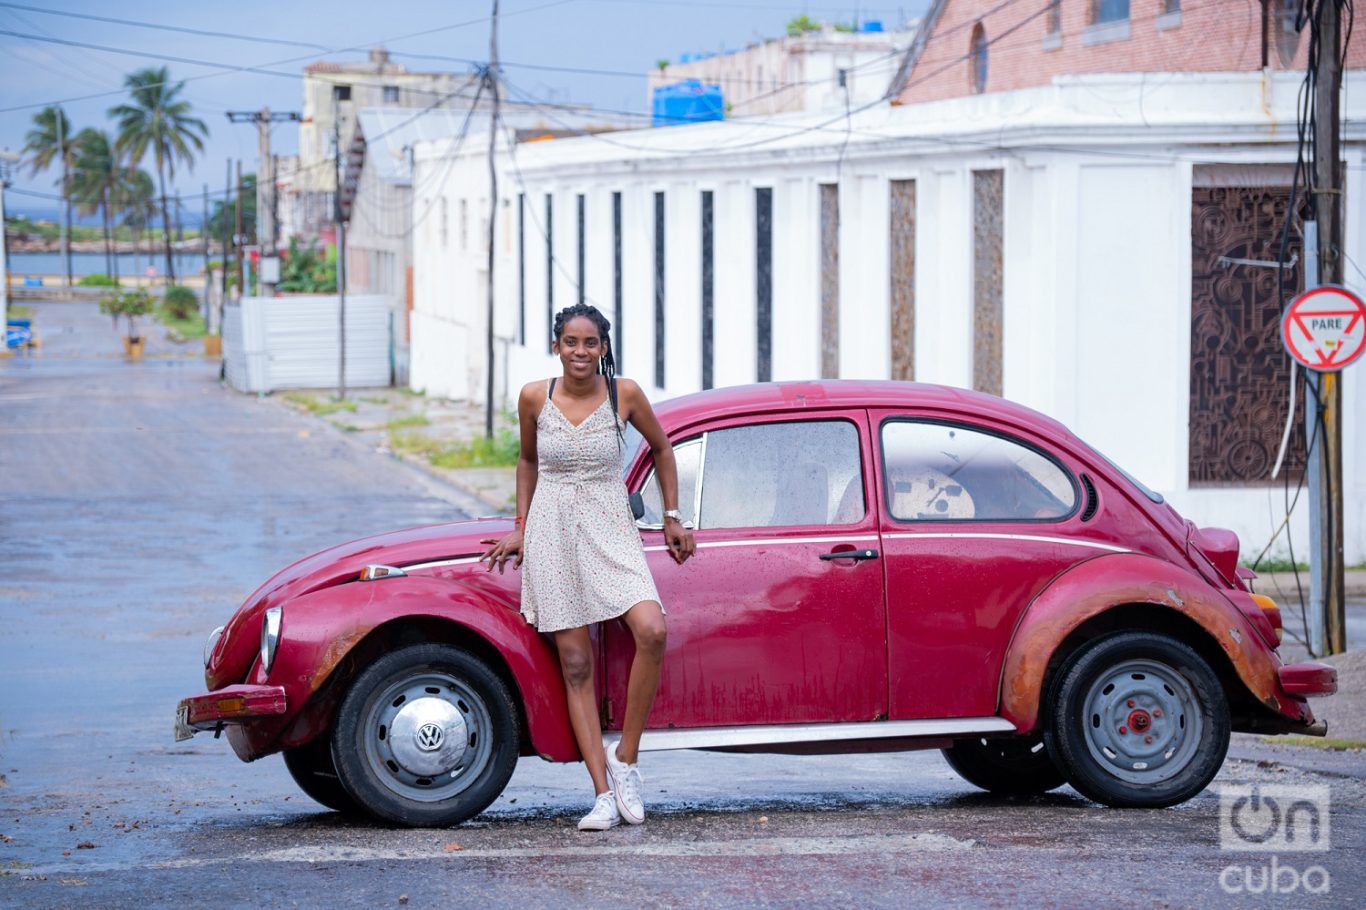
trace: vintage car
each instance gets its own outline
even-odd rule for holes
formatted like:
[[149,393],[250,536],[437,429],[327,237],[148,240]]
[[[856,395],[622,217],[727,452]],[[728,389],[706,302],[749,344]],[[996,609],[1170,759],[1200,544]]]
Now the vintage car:
[[[1336,691],[1336,671],[1325,664],[1282,662],[1280,610],[1271,599],[1251,592],[1233,532],[1196,526],[1053,419],[995,397],[947,387],[897,382],[828,381],[763,384],[704,392],[661,403],[656,411],[675,448],[684,516],[695,525],[697,556],[678,567],[665,549],[651,454],[630,436],[625,481],[668,617],[668,651],[643,750],[694,749],[804,753],[939,748],[967,782],[1001,794],[1037,794],[1069,783],[1087,798],[1118,807],[1163,807],[1189,799],[1208,784],[1224,761],[1231,730],[1324,735],[1305,698]],[[518,613],[519,573],[488,572],[481,541],[510,531],[507,518],[488,518],[384,533],[328,549],[286,567],[251,595],[204,649],[207,691],[178,705],[176,736],[222,730],[246,762],[280,751],[300,788],[325,806],[407,825],[449,825],[477,815],[502,792],[520,755],[567,763],[578,760],[555,651]],[[619,620],[596,630],[598,684],[605,730],[619,729],[634,642]]]

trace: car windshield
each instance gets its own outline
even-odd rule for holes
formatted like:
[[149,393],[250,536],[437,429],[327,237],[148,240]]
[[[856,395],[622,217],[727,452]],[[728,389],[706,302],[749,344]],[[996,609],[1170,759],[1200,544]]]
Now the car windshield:
[[1098,450],[1092,449],[1113,468],[1121,474],[1136,488],[1152,501],[1159,504],[1164,503],[1164,497],[1159,493],[1153,491],[1118,464],[1103,453]]

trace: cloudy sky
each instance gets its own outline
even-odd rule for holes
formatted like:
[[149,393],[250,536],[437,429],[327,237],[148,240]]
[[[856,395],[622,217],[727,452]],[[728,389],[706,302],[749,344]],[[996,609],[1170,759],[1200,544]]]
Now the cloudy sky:
[[[254,170],[257,144],[254,126],[229,124],[227,110],[299,110],[302,100],[300,71],[310,60],[364,60],[366,48],[380,44],[409,69],[468,71],[470,64],[404,56],[424,53],[483,61],[489,50],[489,0],[308,0],[235,0],[231,2],[128,0],[115,4],[98,0],[0,0],[0,148],[19,151],[34,114],[45,103],[62,102],[76,127],[112,128],[106,109],[123,101],[123,75],[142,66],[168,65],[173,76],[187,81],[183,93],[212,131],[204,152],[190,172],[177,175],[177,188],[188,194],[222,185],[226,158],[243,158],[245,170]],[[499,37],[506,78],[514,87],[544,100],[583,102],[614,110],[646,111],[645,75],[660,58],[676,59],[683,53],[738,48],[756,39],[783,34],[785,23],[802,11],[821,21],[882,20],[890,28],[927,5],[927,0],[875,6],[770,0],[502,0]],[[57,15],[60,11],[226,34],[218,37]],[[52,192],[54,175],[30,176],[26,168],[15,175],[15,189]],[[296,151],[296,125],[280,124],[272,139],[280,154]],[[11,210],[45,209],[53,204],[21,193],[8,196]],[[618,71],[619,76],[530,69],[520,64]]]

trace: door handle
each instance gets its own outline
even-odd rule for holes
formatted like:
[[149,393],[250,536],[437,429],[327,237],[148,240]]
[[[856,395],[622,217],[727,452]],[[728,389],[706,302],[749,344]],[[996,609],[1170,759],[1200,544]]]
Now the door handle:
[[851,550],[837,551],[821,554],[819,558],[826,561],[840,559],[865,560],[878,558],[879,552],[874,549],[859,549],[857,550]]

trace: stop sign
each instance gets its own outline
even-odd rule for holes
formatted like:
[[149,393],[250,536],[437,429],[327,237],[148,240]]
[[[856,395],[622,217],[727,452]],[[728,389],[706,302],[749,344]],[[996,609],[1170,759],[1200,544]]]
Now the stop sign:
[[1366,349],[1366,304],[1355,294],[1340,286],[1324,285],[1306,291],[1295,297],[1287,308],[1281,322],[1282,338],[1288,353],[1306,368],[1321,372],[1338,371],[1358,359]]

